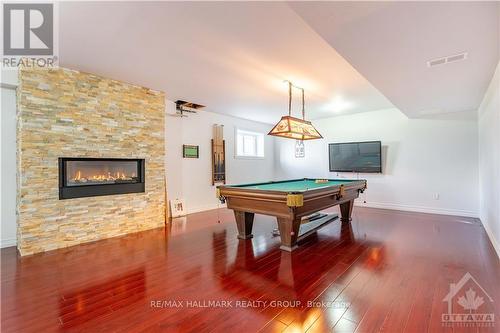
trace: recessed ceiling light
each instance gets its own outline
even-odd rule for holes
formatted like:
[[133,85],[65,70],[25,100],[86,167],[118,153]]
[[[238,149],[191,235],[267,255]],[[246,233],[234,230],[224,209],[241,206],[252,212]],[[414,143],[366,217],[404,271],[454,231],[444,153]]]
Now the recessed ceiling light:
[[345,100],[341,97],[337,96],[324,106],[323,109],[326,110],[336,112],[341,112],[353,107],[353,103],[350,102]]
[[463,52],[463,53],[456,54],[443,57],[434,59],[427,61],[427,65],[428,67],[432,67],[440,65],[448,64],[452,62],[461,61],[467,59],[467,52]]

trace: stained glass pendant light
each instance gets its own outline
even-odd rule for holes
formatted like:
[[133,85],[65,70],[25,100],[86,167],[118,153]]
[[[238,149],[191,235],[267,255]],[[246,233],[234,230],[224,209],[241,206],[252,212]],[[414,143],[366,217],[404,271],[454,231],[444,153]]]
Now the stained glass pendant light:
[[269,135],[293,139],[300,140],[307,140],[318,139],[322,138],[321,134],[315,128],[310,121],[305,121],[304,96],[304,89],[296,87],[301,90],[302,92],[302,119],[291,116],[292,93],[292,89],[293,85],[290,81],[287,81],[289,86],[289,98],[288,109],[289,113],[288,116],[283,116],[280,121],[276,124],[268,134]]

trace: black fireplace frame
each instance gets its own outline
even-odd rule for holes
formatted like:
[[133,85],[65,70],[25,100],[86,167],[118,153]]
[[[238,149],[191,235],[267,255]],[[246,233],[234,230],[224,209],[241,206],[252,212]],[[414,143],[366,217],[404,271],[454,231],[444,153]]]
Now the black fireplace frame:
[[[58,159],[59,169],[59,200],[87,197],[112,195],[121,194],[145,192],[145,159],[109,158],[91,158],[69,157],[62,157]],[[66,184],[67,180],[66,175],[66,161],[136,161],[138,164],[138,176],[139,182],[135,183],[90,185],[68,186]]]

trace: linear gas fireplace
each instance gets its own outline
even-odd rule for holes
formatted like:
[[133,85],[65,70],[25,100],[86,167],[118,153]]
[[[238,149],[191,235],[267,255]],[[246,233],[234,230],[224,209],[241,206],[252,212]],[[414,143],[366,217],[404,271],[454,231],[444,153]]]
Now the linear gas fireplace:
[[144,159],[90,158],[59,158],[59,199],[65,199],[130,193],[145,192],[145,166]]

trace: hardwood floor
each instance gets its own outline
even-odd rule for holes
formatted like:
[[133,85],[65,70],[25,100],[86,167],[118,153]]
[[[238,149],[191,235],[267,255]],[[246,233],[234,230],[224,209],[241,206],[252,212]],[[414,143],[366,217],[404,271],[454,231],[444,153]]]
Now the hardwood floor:
[[[238,240],[236,226],[232,212],[224,209],[190,215],[187,219],[174,220],[168,227],[20,258],[14,248],[1,249],[1,332],[20,332],[84,331],[89,332],[287,332],[499,332],[500,264],[482,226],[475,219],[354,207],[352,225],[333,222],[302,242],[300,247],[292,253],[279,250],[280,240],[270,234],[276,223],[271,217],[256,215],[252,240]],[[443,326],[442,315],[447,313],[447,303],[442,300],[449,293],[450,283],[457,283],[469,271],[488,295],[481,295],[482,290],[471,280],[467,281],[457,296],[472,288],[477,294],[471,300],[481,303],[477,313],[495,313],[494,327]],[[460,312],[461,306],[455,303],[453,313]],[[205,307],[211,300],[213,307]],[[220,213],[221,223],[217,222]]]

